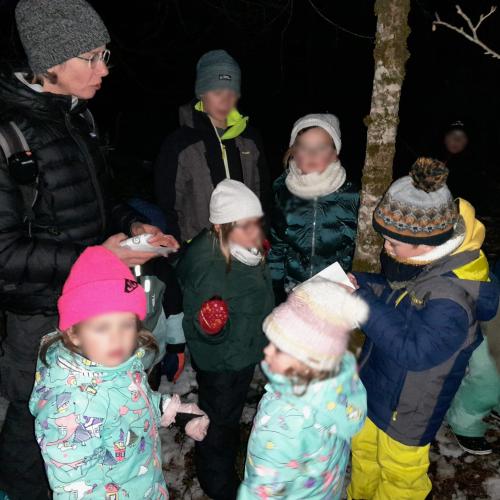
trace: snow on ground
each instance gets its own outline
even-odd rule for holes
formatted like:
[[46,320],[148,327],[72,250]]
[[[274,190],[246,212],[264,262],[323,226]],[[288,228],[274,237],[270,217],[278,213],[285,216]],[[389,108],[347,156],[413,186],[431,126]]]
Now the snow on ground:
[[[496,450],[494,454],[482,457],[465,454],[458,446],[447,427],[443,426],[437,436],[436,443],[432,444],[430,474],[434,489],[433,500],[500,500],[500,423],[491,421],[492,428],[487,437]],[[175,426],[160,431],[162,443],[164,473],[173,500],[207,500],[201,489],[197,480],[193,461],[194,451],[194,442],[188,438]],[[251,428],[251,423],[256,410],[258,394],[262,393],[265,381],[261,373],[257,371],[244,412],[241,426],[242,448],[237,460],[237,468],[243,472],[245,450],[244,445]],[[194,372],[189,363],[178,383],[172,384],[163,379],[160,391],[164,393],[176,392],[186,401],[197,401],[197,387]],[[0,398],[0,428],[7,406],[6,401]],[[349,479],[349,471],[345,482],[347,486]]]
[[[430,476],[434,487],[432,500],[500,500],[500,427],[498,423],[491,422],[492,428],[488,435],[488,439],[496,449],[493,455],[479,457],[466,454],[458,446],[446,425],[441,428],[431,449],[431,459]],[[193,461],[194,446],[190,438],[185,438],[177,428],[162,430],[162,442],[164,457],[165,476],[174,500],[184,499],[201,500],[209,499],[203,493],[195,476]],[[241,427],[242,442],[244,443],[250,431],[257,404],[255,393],[263,390],[265,381],[261,372],[257,371],[252,386],[250,400],[244,410]],[[189,366],[181,377],[178,384],[168,384],[164,378],[160,391],[165,392],[177,392],[192,400],[196,400],[196,383],[193,371]],[[242,452],[236,462],[242,472],[244,464],[244,447],[242,443]],[[350,474],[348,470],[345,482],[347,487]]]

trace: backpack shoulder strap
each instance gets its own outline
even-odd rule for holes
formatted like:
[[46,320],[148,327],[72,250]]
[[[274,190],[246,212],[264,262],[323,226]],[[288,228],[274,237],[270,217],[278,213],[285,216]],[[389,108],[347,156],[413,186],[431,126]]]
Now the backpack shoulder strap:
[[18,153],[31,151],[30,149],[24,135],[19,128],[13,121],[0,123],[0,148],[2,150],[7,161],[13,156]]
[[[24,135],[17,125],[12,121],[0,123],[0,147],[5,157],[11,177],[15,180],[23,198],[24,214],[23,220],[29,222],[34,219],[33,207],[36,201],[38,194],[38,175],[30,182],[21,182],[13,176],[10,168],[10,163],[17,155],[25,153],[25,162],[33,162],[29,158],[33,155]],[[19,168],[22,168],[23,162],[23,158],[19,158]]]

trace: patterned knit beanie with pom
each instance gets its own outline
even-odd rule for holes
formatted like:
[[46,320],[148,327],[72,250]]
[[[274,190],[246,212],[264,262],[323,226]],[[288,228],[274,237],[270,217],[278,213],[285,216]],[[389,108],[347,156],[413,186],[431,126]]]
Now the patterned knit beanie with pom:
[[449,171],[443,163],[435,159],[420,157],[411,168],[410,174],[394,182],[390,187],[375,210],[373,218],[374,229],[383,235],[405,243],[421,245],[439,246],[451,238],[459,218],[458,207],[446,184]]

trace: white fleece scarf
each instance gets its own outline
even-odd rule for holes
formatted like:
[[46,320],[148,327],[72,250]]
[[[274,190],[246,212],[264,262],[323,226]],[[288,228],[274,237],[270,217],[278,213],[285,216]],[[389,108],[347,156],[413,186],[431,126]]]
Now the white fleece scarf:
[[239,245],[230,242],[230,252],[233,258],[244,264],[252,267],[256,267],[262,262],[263,256],[256,248],[251,249],[247,249]]
[[346,179],[346,172],[339,160],[330,164],[321,174],[317,172],[304,175],[294,160],[290,160],[289,165],[289,170],[285,182],[289,191],[296,196],[303,199],[312,199],[330,194],[338,190],[344,183]]
[[450,255],[461,246],[465,239],[466,235],[465,228],[465,224],[462,218],[460,218],[458,223],[451,238],[443,244],[440,245],[434,248],[429,252],[425,254],[407,259],[408,263],[419,265],[431,263],[436,261],[448,255]]

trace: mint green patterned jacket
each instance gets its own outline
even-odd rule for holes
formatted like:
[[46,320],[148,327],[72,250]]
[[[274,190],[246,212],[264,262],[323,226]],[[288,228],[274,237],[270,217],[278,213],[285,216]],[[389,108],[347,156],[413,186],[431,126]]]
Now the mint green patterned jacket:
[[351,438],[362,428],[366,413],[366,392],[357,374],[356,363],[353,354],[345,353],[340,371],[337,377],[311,383],[303,395],[292,384],[289,378],[271,373],[263,362],[263,368],[269,380],[265,394],[259,406],[248,446],[245,477],[238,494],[238,500],[260,499],[313,500],[326,499],[333,500],[341,497],[345,472],[350,456]]
[[161,451],[159,433],[161,395],[150,390],[141,360],[145,350],[140,349],[129,359],[118,367],[109,368],[98,365],[81,356],[66,349],[60,341],[50,347],[47,354],[48,367],[38,360],[35,384],[30,401],[30,409],[35,418],[35,432],[46,466],[48,478],[56,499],[78,500],[85,498],[113,500],[168,499],[168,493],[162,472]]

